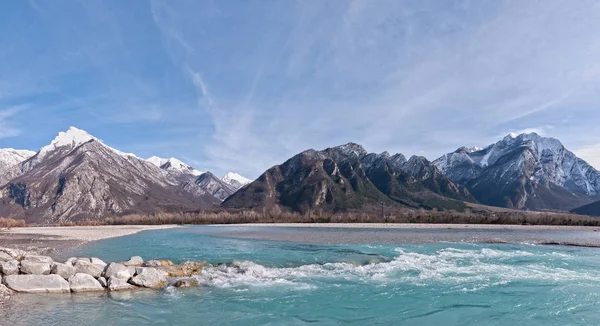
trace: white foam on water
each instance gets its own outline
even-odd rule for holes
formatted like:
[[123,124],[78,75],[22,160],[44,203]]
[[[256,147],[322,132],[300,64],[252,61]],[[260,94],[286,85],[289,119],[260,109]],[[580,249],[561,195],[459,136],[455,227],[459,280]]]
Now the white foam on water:
[[294,281],[292,277],[283,277],[277,271],[282,269],[270,268],[248,261],[237,261],[227,265],[221,265],[214,267],[205,268],[199,278],[200,284],[222,288],[253,287],[287,287],[299,290],[316,288],[315,286],[305,283]]
[[165,288],[165,290],[166,296],[170,299],[175,299],[173,300],[181,299],[183,296],[183,294],[176,288],[172,286],[169,286]]
[[295,289],[313,289],[323,282],[341,280],[363,283],[387,284],[399,282],[422,286],[438,284],[448,285],[463,291],[477,291],[490,286],[500,286],[516,281],[528,280],[550,282],[600,282],[600,271],[579,271],[556,267],[549,264],[548,256],[557,261],[573,258],[566,254],[556,252],[543,254],[521,251],[498,250],[487,248],[469,250],[465,249],[447,248],[428,254],[408,251],[402,248],[396,248],[397,256],[389,262],[375,262],[364,265],[346,262],[305,265],[291,268],[278,268],[268,267],[248,261],[237,261],[230,264],[206,268],[199,277],[201,284],[222,288],[269,287],[287,287]]

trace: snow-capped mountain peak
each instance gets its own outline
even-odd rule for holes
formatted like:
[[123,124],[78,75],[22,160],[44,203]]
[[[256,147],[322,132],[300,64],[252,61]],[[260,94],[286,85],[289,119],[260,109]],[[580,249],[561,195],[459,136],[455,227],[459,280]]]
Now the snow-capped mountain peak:
[[540,136],[536,133],[510,134],[499,141],[479,151],[472,152],[463,147],[452,153],[446,154],[433,162],[447,177],[457,182],[465,184],[473,194],[484,204],[501,205],[518,208],[539,208],[570,209],[569,203],[577,203],[578,198],[592,197],[600,195],[600,172],[565,148],[558,139]]
[[157,156],[153,156],[145,160],[147,161],[155,165],[155,166],[160,167],[165,164],[168,160],[169,159],[159,157]]
[[93,136],[84,130],[71,126],[68,130],[59,132],[50,144],[45,146],[40,149],[36,158],[36,162],[45,157],[49,153],[60,148],[68,147],[72,149],[91,141],[95,141],[114,152],[126,158],[132,158],[130,157],[138,158],[135,154],[122,152],[107,145],[97,138]]
[[[167,172],[181,183],[186,184],[193,183],[201,189],[209,194],[222,201],[244,185],[250,181],[238,174],[230,173],[226,176],[227,178],[222,180],[215,176],[210,172],[203,172],[198,170],[175,158],[162,158],[157,156],[153,156],[145,160]],[[243,184],[236,180],[246,183]]]
[[252,182],[253,181],[249,179],[244,177],[237,173],[231,172],[229,172],[221,179],[225,182],[231,185],[234,185],[233,181],[235,181],[241,184],[242,186]]
[[339,155],[348,157],[352,155],[356,156],[356,157],[360,158],[368,154],[368,152],[362,146],[351,142],[344,145],[337,146],[332,148],[333,151]]
[[92,140],[97,140],[97,139],[85,131],[72,126],[65,132],[61,131],[58,134],[50,144],[41,148],[40,151],[41,154],[46,153],[53,150],[57,148],[68,146],[76,147]]
[[161,166],[168,170],[171,169],[191,174],[195,176],[199,176],[206,172],[204,172],[200,171],[189,165],[175,158],[170,158]]
[[65,132],[60,132],[50,144],[56,147],[70,145],[79,145],[89,141],[96,138],[91,135],[85,131],[72,126]]
[[153,156],[145,160],[164,170],[171,171],[175,171],[193,175],[195,176],[199,176],[205,173],[205,172],[200,171],[189,165],[175,158],[162,158],[157,156]]

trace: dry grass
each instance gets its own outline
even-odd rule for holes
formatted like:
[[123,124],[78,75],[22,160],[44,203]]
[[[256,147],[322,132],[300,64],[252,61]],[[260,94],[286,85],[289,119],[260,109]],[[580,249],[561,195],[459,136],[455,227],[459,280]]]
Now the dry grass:
[[85,220],[74,222],[62,223],[63,226],[80,225],[150,225],[173,224],[229,224],[252,223],[421,223],[444,224],[477,224],[522,225],[561,225],[584,226],[600,226],[600,218],[566,213],[505,211],[506,212],[490,211],[478,211],[468,210],[464,212],[444,211],[445,212],[406,209],[402,210],[397,210],[392,213],[388,212],[383,216],[372,212],[325,213],[321,212],[310,212],[306,214],[302,214],[295,212],[285,212],[278,209],[267,211],[226,211],[171,213],[137,214],[106,218],[101,220]]
[[0,217],[0,230],[8,229],[18,227],[23,227],[27,226],[25,221],[23,220],[18,220],[10,218],[6,218]]

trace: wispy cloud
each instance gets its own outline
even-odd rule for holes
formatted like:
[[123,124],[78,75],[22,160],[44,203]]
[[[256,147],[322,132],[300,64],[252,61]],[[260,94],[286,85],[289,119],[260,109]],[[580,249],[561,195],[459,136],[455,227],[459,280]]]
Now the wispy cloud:
[[[575,6],[568,2],[557,0],[544,3],[499,1],[464,2],[354,1],[343,3],[332,1],[290,3],[271,7],[233,6],[223,3],[175,3],[153,2],[154,20],[169,44],[183,44],[178,48],[171,46],[172,57],[191,69],[192,80],[207,111],[213,109],[217,97],[219,114],[210,114],[215,128],[212,142],[206,146],[207,160],[217,164],[238,165],[253,174],[262,171],[239,152],[249,153],[266,168],[307,147],[324,147],[352,140],[364,143],[371,150],[401,151],[410,154],[423,151],[430,159],[461,145],[486,143],[504,132],[533,131],[560,138],[574,137],[558,122],[581,109],[582,97],[596,104],[600,97],[590,86],[600,83],[588,73],[596,61],[593,53],[600,56],[600,39],[590,27],[600,27],[600,15],[591,1]],[[551,130],[545,127],[530,128],[531,125],[556,126]],[[226,28],[233,20],[236,28]]]
[[502,132],[494,136],[494,139],[500,139],[510,134],[516,135],[525,134],[535,133],[541,136],[551,136],[552,131],[555,127],[552,125],[545,125],[547,126],[542,126],[534,127],[519,129],[515,129]]
[[193,83],[199,91],[200,97],[205,103],[206,108],[211,111],[215,109],[215,102],[212,96],[209,91],[207,86],[202,78],[201,73],[197,71],[193,71],[189,66],[186,69]]
[[15,10],[0,10],[0,30],[9,47],[0,47],[0,106],[28,105],[29,117],[11,116],[16,126],[41,130],[35,146],[48,134],[69,125],[96,128],[112,145],[134,153],[186,157],[219,174],[232,169],[253,177],[305,148],[321,148],[351,141],[360,142],[370,150],[423,154],[432,159],[459,146],[486,145],[509,132],[534,131],[561,139],[568,147],[581,148],[600,143],[600,132],[595,126],[600,118],[599,68],[600,46],[600,13],[594,0],[573,1],[559,0],[515,2],[510,0],[452,1],[357,0],[342,2],[333,0],[268,2],[176,1],[124,2],[107,0],[70,3],[37,0],[17,5],[24,17],[12,15]]
[[13,122],[11,118],[20,113],[26,110],[28,107],[21,105],[19,106],[15,106],[3,109],[0,110],[0,138],[6,138],[18,136],[21,134],[22,130]]
[[573,90],[568,90],[568,91],[555,98],[553,98],[545,102],[530,109],[528,108],[523,110],[522,112],[510,117],[503,121],[503,123],[506,123],[524,118],[531,115],[551,108],[559,104],[565,100],[573,94]]

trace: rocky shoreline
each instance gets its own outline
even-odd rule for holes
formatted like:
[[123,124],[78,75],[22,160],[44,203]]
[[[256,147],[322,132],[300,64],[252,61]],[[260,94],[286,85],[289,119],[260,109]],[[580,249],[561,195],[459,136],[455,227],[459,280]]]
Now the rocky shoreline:
[[62,262],[55,261],[50,257],[29,253],[18,249],[0,248],[0,301],[8,299],[13,293],[71,293],[132,290],[144,288],[162,288],[167,286],[180,287],[198,286],[199,282],[195,276],[199,275],[208,264],[204,262],[185,262],[181,264],[174,264],[168,260],[154,260],[144,261],[140,256],[135,256],[124,262],[113,262],[107,263],[95,257],[74,257]]

